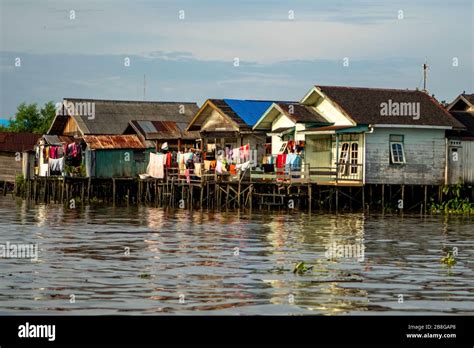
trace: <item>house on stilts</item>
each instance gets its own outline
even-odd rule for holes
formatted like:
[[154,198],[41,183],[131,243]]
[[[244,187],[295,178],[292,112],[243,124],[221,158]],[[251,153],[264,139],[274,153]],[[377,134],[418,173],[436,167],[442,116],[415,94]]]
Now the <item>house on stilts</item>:
[[39,162],[39,176],[62,175],[69,175],[96,178],[135,177],[140,173],[146,172],[150,152],[157,152],[163,148],[163,144],[167,144],[166,151],[178,150],[187,146],[191,147],[195,144],[194,134],[185,131],[184,129],[197,111],[199,107],[194,103],[106,100],[66,98],[63,103],[48,132],[39,143],[41,158]]
[[461,93],[451,104],[447,105],[447,109],[455,119],[465,126],[465,130],[451,130],[447,132],[448,150],[448,160],[449,164],[448,171],[448,184],[474,184],[474,94]]

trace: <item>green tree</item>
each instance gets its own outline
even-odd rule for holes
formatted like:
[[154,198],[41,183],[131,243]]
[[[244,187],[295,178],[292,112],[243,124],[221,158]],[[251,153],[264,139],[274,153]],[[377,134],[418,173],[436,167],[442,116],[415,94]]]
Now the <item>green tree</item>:
[[26,132],[42,134],[46,133],[51,125],[56,113],[54,102],[47,102],[42,109],[38,109],[37,103],[30,104],[22,103],[18,106],[16,114],[14,119],[10,119],[10,123],[9,127],[4,127],[0,130],[4,130],[14,132]]

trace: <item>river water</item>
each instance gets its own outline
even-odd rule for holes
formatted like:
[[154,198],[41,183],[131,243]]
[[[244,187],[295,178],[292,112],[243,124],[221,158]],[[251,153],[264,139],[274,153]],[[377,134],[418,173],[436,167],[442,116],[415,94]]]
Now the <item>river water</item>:
[[[235,211],[219,212],[176,210],[147,207],[116,207],[94,206],[72,209],[58,205],[36,205],[7,197],[0,197],[0,243],[38,245],[38,255],[32,259],[0,257],[0,314],[248,314],[271,315],[304,314],[474,314],[474,217],[406,216],[347,214],[307,214],[303,212],[268,213],[255,211],[251,214]],[[449,267],[439,261],[453,247],[457,253],[455,266]],[[301,261],[314,268],[303,274],[293,274],[294,264]]]

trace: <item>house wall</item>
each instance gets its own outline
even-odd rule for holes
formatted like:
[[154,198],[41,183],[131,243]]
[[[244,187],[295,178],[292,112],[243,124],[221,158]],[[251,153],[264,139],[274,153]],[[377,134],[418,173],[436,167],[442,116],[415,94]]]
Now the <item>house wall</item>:
[[66,135],[70,135],[72,136],[77,135],[81,135],[81,133],[75,121],[72,117],[68,117],[68,120],[61,134]]
[[461,143],[462,147],[461,161],[462,161],[462,175],[464,183],[470,184],[474,184],[474,141],[463,140]]
[[351,125],[352,123],[341,113],[339,109],[333,106],[327,99],[324,99],[312,107],[316,109],[315,110],[324,116],[327,120],[335,125]]
[[[440,185],[444,183],[445,179],[446,153],[445,131],[434,129],[415,129],[393,128],[375,128],[374,132],[370,134],[366,134],[366,167],[365,171],[367,184],[398,184],[421,185]],[[390,164],[390,159],[389,138],[390,134],[404,135],[404,148],[406,164]]]
[[49,164],[47,160],[45,164],[44,161],[43,150],[45,145],[39,145],[39,158],[37,164],[38,162],[38,176],[42,177],[49,176]]
[[230,121],[229,121],[217,111],[213,109],[210,115],[206,118],[201,126],[201,131],[235,131],[235,129]]
[[308,164],[312,167],[332,167],[334,164],[331,163],[332,154],[331,153],[332,146],[331,141],[331,135],[307,135],[305,141],[306,141],[305,152],[305,164]]
[[[118,149],[111,150],[92,150],[96,153],[93,155],[86,154],[86,162],[87,164],[87,158],[94,158],[94,163],[90,165],[86,164],[86,166],[92,177],[100,178],[127,177],[135,177],[141,173],[146,173],[146,169],[149,161],[149,154],[154,149],[140,150]],[[145,152],[144,161],[137,161],[137,153],[141,153]]]
[[[279,128],[283,128],[294,127],[295,123],[290,119],[286,116],[282,114],[279,115],[272,124],[272,131],[277,129]],[[280,149],[283,142],[282,138],[281,137],[277,135],[273,135],[272,138],[272,154],[278,154]]]
[[17,174],[22,174],[22,162],[20,157],[20,161],[16,161],[15,153],[11,152],[6,152],[0,151],[0,181],[15,182],[15,178]]

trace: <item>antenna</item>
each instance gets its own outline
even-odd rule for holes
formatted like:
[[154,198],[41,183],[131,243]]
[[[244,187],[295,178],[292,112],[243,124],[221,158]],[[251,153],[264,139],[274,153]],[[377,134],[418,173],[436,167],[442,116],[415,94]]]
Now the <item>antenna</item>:
[[426,89],[427,81],[427,77],[428,65],[426,61],[425,62],[423,65],[423,91],[426,92],[427,92],[427,87]]
[[144,73],[144,80],[143,95],[143,99],[145,102],[146,98],[146,76]]

